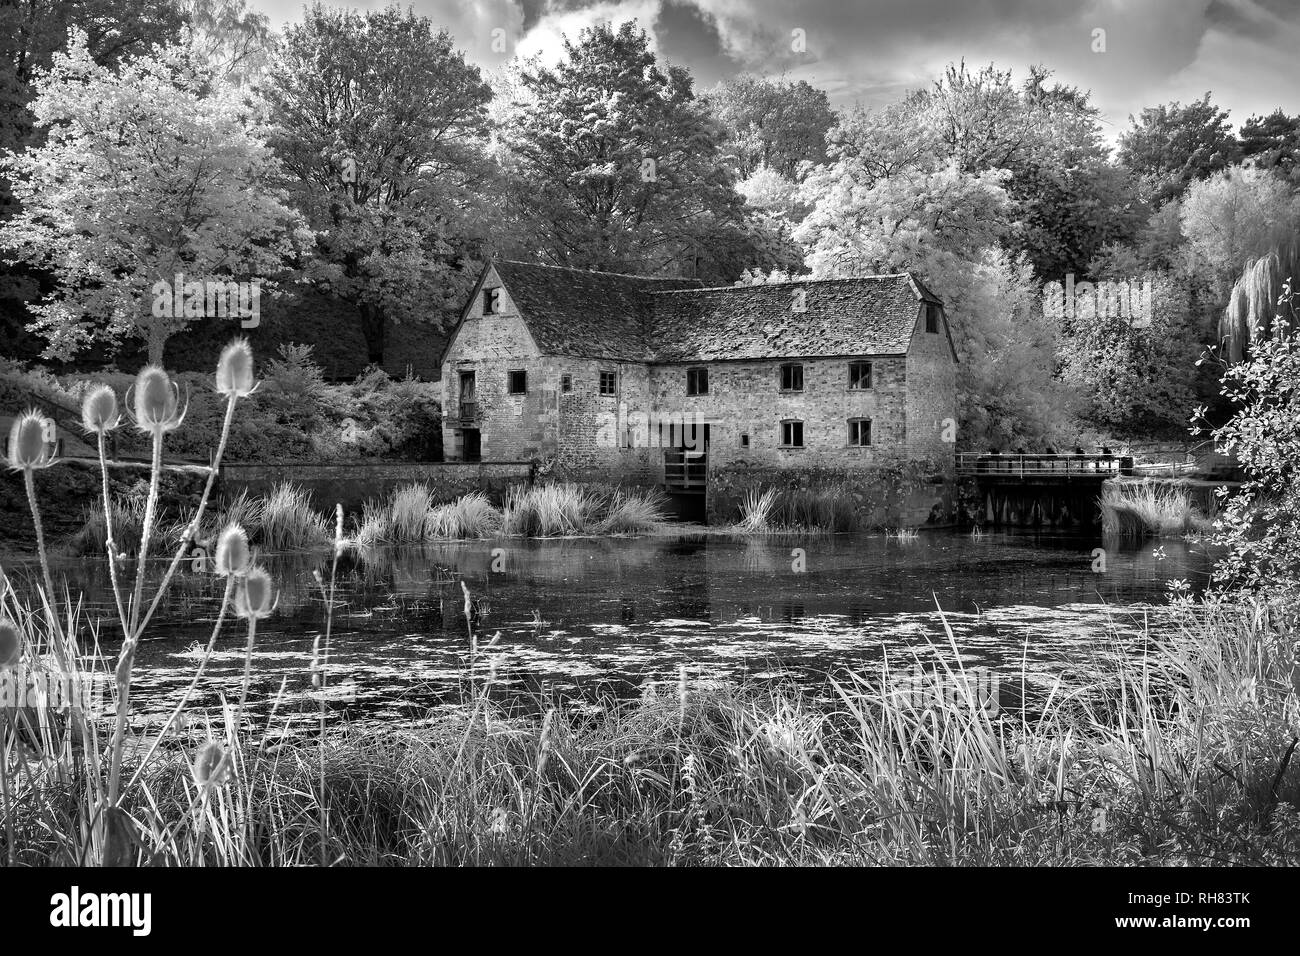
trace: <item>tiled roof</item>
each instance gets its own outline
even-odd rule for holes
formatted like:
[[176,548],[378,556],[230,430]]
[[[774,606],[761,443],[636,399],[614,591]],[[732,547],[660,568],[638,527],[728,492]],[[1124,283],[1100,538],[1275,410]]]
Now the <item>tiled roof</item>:
[[[940,301],[909,273],[857,278],[787,282],[735,287],[703,288],[697,280],[637,277],[497,260],[496,269],[543,354],[589,356],[625,361],[676,362],[906,353],[917,321],[920,300]],[[803,290],[803,313],[793,309],[798,291]]]
[[644,362],[651,359],[647,336],[651,298],[647,293],[658,290],[702,288],[699,280],[674,278],[649,278],[498,260],[494,262],[497,272],[542,353],[547,354],[607,358],[622,361]]
[[[656,361],[666,362],[787,357],[823,357],[862,354],[905,354],[919,315],[919,297],[906,273],[896,275],[716,288],[683,293],[675,292],[654,296],[651,336]],[[801,290],[803,313],[793,309]]]

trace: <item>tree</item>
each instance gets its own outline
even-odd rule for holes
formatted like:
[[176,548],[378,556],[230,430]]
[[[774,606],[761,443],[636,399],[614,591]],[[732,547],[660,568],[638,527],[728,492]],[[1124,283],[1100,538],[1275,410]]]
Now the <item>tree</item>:
[[720,83],[705,99],[722,132],[722,149],[734,157],[736,176],[746,179],[761,168],[769,168],[787,180],[800,181],[804,164],[819,164],[826,160],[826,135],[836,121],[825,92],[805,82],[774,81],[748,74]]
[[1215,279],[1219,290],[1226,290],[1232,277],[1239,275],[1247,261],[1263,254],[1294,236],[1300,223],[1300,201],[1295,198],[1284,181],[1259,168],[1233,166],[1189,186],[1183,199],[1180,218],[1182,231],[1198,267],[1207,270]]
[[1130,118],[1131,127],[1119,137],[1118,160],[1143,180],[1145,197],[1151,204],[1157,206],[1182,195],[1191,183],[1209,176],[1236,162],[1240,154],[1240,147],[1229,126],[1227,112],[1213,105],[1208,92],[1200,99],[1185,106],[1177,102],[1144,109],[1138,119]]
[[266,70],[272,39],[267,15],[250,9],[246,0],[175,0],[193,34],[196,48],[218,77],[243,85],[255,81]]
[[1265,117],[1251,116],[1240,129],[1241,154],[1244,160],[1255,166],[1272,171],[1289,180],[1296,186],[1300,186],[1300,115],[1293,117],[1287,116],[1280,108]]
[[[794,235],[807,249],[807,262],[816,277],[829,277],[915,271],[945,302],[960,363],[958,367],[959,442],[964,448],[1059,442],[1060,389],[1052,381],[1054,366],[1051,328],[1035,313],[1036,289],[1029,263],[1008,253],[1000,244],[1014,217],[1014,204],[1005,192],[1005,171],[970,173],[951,160],[938,168],[902,168],[881,176],[878,154],[863,145],[834,147],[835,164],[815,170],[804,185],[803,197],[813,208]],[[863,155],[875,157],[864,165]]]
[[37,316],[31,327],[49,340],[46,355],[65,358],[94,341],[116,342],[133,331],[146,337],[151,362],[161,362],[164,342],[207,308],[160,311],[155,284],[183,275],[185,282],[264,281],[269,290],[302,236],[297,220],[271,185],[279,168],[265,140],[266,130],[254,104],[230,90],[216,88],[191,45],[162,48],[152,55],[129,57],[115,71],[92,60],[86,35],[75,30],[66,53],[55,55],[50,71],[39,80],[32,110],[46,141],[3,161],[23,209],[0,229],[0,246],[15,249],[23,261],[54,276],[56,287],[41,305],[30,308]]
[[462,298],[474,276],[471,238],[475,233],[475,189],[489,173],[484,152],[488,132],[486,106],[492,95],[476,67],[467,64],[446,31],[434,32],[430,20],[395,7],[365,14],[315,5],[287,32],[267,76],[265,91],[277,131],[273,143],[287,173],[286,187],[319,236],[310,280],[356,306],[372,363],[383,361],[385,322],[429,321],[441,325],[444,312]]
[[629,21],[615,31],[607,24],[584,30],[576,42],[565,39],[565,59],[552,70],[533,60],[519,68],[500,132],[512,186],[508,199],[527,230],[515,247],[565,266],[635,273],[720,271],[712,244],[740,227],[741,201],[717,143],[717,133],[703,105],[695,98],[689,73],[675,66],[663,71],[656,62],[646,34]]

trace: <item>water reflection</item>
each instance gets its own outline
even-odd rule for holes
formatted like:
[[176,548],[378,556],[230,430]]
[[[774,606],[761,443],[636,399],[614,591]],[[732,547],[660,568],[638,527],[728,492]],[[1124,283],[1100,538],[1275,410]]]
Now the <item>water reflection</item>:
[[[901,542],[878,535],[776,536],[763,538],[677,537],[453,542],[348,553],[339,559],[329,681],[336,688],[330,710],[356,718],[417,718],[458,700],[470,660],[461,581],[472,590],[474,626],[481,644],[501,636],[477,661],[482,676],[495,658],[496,694],[513,701],[557,694],[580,700],[636,693],[645,680],[674,680],[682,664],[698,677],[815,679],[840,668],[933,658],[948,641],[938,609],[942,607],[964,663],[1034,681],[1110,649],[1114,636],[1134,640],[1175,577],[1203,586],[1213,562],[1205,547],[1175,540],[1123,550],[1110,545],[1105,574],[1092,572],[1095,540],[1064,537],[936,533]],[[308,670],[313,644],[325,625],[325,599],[312,573],[330,577],[330,554],[263,556],[280,588],[279,611],[259,626],[253,701],[265,704],[283,685],[289,710],[311,720],[315,710]],[[141,707],[165,709],[189,678],[215,621],[221,586],[215,578],[186,569],[138,655]],[[200,691],[201,705],[238,692],[243,656],[240,624],[228,622]],[[112,598],[102,560],[62,565],[73,592],[84,591],[88,616],[111,622]],[[112,627],[100,633],[111,655]]]

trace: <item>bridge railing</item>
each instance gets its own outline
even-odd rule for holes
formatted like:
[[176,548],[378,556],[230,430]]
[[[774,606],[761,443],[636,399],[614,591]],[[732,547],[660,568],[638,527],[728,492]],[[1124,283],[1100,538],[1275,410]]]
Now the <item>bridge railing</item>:
[[1104,454],[1000,454],[969,452],[957,454],[957,467],[959,476],[1022,477],[1094,478],[1133,474],[1133,457]]

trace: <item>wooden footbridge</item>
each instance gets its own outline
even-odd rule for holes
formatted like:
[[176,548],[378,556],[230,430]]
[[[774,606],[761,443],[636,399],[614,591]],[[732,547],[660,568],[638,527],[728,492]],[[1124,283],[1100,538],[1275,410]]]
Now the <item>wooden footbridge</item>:
[[1109,478],[1133,474],[1133,457],[1102,453],[1096,454],[1032,454],[962,453],[957,456],[958,478],[974,481],[978,494],[972,516],[977,524],[993,526],[1032,526],[1058,528],[1092,528],[1101,520],[1098,502],[1103,482]]

